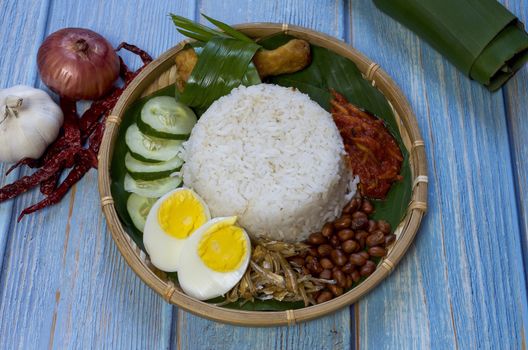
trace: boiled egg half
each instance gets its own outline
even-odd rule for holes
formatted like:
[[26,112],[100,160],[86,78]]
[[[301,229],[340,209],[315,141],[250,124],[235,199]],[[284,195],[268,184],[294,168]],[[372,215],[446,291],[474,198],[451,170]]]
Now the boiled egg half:
[[153,265],[162,271],[171,272],[179,271],[178,263],[184,244],[202,225],[210,220],[210,213],[208,208],[204,201],[193,190],[186,188],[180,188],[167,193],[155,202],[147,217],[143,235],[143,243]]
[[250,240],[245,230],[235,225],[237,216],[211,219],[187,239],[179,256],[178,279],[181,287],[185,293],[199,300],[206,300],[223,295],[236,285],[243,276],[248,266],[251,253],[251,247]]

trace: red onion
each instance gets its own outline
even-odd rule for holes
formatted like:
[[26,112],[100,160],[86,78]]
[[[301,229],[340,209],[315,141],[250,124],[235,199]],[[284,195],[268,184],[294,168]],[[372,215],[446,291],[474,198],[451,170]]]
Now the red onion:
[[86,99],[93,100],[102,96],[111,88],[119,73],[119,59],[110,43],[102,36],[88,29],[76,28],[64,28],[47,37],[39,49],[37,59],[38,69],[44,83],[53,91],[63,97],[74,100]]

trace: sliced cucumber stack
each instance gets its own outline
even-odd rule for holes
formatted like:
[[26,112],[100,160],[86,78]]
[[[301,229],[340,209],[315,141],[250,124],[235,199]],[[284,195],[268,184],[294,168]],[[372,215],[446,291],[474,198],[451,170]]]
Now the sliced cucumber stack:
[[156,163],[144,162],[136,159],[128,152],[125,157],[125,166],[131,177],[137,180],[154,180],[164,178],[179,170],[183,164],[183,160],[177,156],[167,161]]
[[154,198],[144,197],[134,193],[132,193],[129,197],[127,201],[127,210],[132,221],[134,225],[139,231],[143,232],[147,216],[151,208],[158,198]]
[[188,106],[176,101],[175,97],[165,96],[159,96],[151,99],[143,106],[140,117],[137,121],[137,124],[142,133],[146,135],[162,138],[178,140],[183,140],[187,139],[197,121],[196,115]]
[[155,180],[136,180],[127,173],[124,180],[124,185],[125,191],[137,194],[146,197],[155,198],[160,197],[172,190],[177,188],[181,185],[182,181],[181,177],[166,177],[161,179]]
[[163,162],[168,161],[176,157],[181,150],[181,144],[184,142],[180,140],[172,140],[159,138],[145,135],[141,132],[136,124],[132,124],[127,129],[125,137],[125,141],[131,153],[135,158],[144,162]]
[[176,101],[174,97],[161,96],[150,99],[144,106],[135,124],[130,125],[126,131],[125,141],[129,151],[125,157],[125,166],[128,172],[124,180],[124,190],[131,193],[127,201],[127,210],[134,225],[138,230],[143,231],[147,215],[158,198],[181,186],[182,178],[169,176],[179,170],[183,164],[183,160],[178,156],[182,150],[182,144],[189,136],[197,120],[196,116],[190,108]]

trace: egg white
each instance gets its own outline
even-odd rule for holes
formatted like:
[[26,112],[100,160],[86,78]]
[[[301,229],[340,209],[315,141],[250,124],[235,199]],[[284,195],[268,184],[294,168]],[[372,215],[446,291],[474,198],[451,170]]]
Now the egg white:
[[[194,236],[198,230],[194,232],[188,237],[184,239],[178,239],[165,232],[158,222],[158,212],[162,203],[176,192],[190,189],[184,188],[179,188],[169,192],[157,200],[152,207],[147,217],[143,234],[143,243],[153,265],[163,271],[170,272],[174,272],[178,271],[178,267],[179,257],[183,248],[184,242]],[[193,191],[193,195],[198,199],[204,209],[206,218],[206,222],[210,220],[210,213],[208,208],[204,201]]]
[[179,283],[183,291],[188,295],[200,300],[208,300],[225,294],[241,280],[249,264],[251,253],[251,243],[246,231],[243,230],[246,246],[246,252],[241,264],[236,270],[227,272],[218,272],[213,270],[206,266],[198,254],[198,246],[200,241],[209,228],[223,221],[233,220],[229,217],[221,217],[210,220],[202,226],[190,237],[186,241],[179,257],[179,264],[178,277]]

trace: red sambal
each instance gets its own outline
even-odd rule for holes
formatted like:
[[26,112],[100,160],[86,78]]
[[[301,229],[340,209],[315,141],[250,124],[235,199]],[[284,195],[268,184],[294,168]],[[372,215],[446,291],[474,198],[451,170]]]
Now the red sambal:
[[359,188],[362,195],[370,198],[381,199],[385,198],[393,182],[401,180],[400,171],[404,159],[396,141],[386,128],[382,120],[351,104],[340,94],[333,91],[334,98],[331,102],[333,119],[341,134],[348,157],[350,167],[354,174],[359,176],[360,180]]

